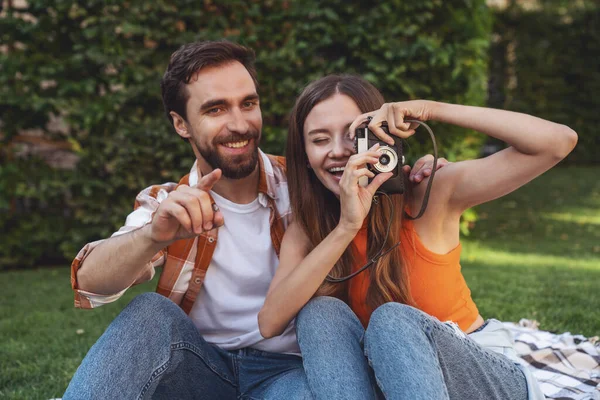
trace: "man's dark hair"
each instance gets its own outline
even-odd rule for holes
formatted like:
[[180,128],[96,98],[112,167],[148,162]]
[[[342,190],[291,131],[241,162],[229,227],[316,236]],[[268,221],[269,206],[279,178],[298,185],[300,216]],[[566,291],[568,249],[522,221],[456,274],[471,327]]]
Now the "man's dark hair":
[[203,68],[210,66],[215,66],[237,61],[245,67],[251,76],[258,90],[258,85],[254,63],[255,55],[253,50],[238,44],[222,40],[220,41],[203,41],[185,44],[171,55],[170,61],[161,81],[161,87],[163,103],[167,118],[173,125],[173,119],[169,112],[174,111],[187,121],[186,105],[190,95],[185,85],[189,83],[193,75]]

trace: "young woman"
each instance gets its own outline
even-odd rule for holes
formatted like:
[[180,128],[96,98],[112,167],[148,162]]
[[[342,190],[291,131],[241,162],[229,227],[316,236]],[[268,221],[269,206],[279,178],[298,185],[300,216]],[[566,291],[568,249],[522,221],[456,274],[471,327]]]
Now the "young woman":
[[[543,398],[527,370],[519,368],[509,332],[496,320],[484,321],[472,299],[460,269],[459,219],[463,210],[507,194],[549,169],[567,155],[577,143],[577,135],[570,128],[531,116],[507,111],[420,100],[385,104],[381,95],[371,84],[356,76],[326,76],[308,85],[298,99],[291,115],[287,151],[288,185],[295,219],[286,232],[281,246],[280,264],[258,318],[261,334],[266,337],[278,336],[295,316],[297,333],[310,386],[317,399],[368,399],[376,397],[418,399],[510,399]],[[511,146],[487,158],[452,163],[436,172],[425,214],[414,221],[405,217],[419,212],[426,190],[425,181],[404,195],[381,196],[374,202],[374,194],[391,173],[374,175],[365,165],[378,163],[379,154],[376,146],[362,153],[353,154],[354,129],[370,116],[369,129],[386,142],[394,141],[381,128],[381,122],[387,122],[390,135],[406,138],[414,133],[416,126],[404,120],[438,121],[476,130],[506,142]],[[373,262],[366,270],[342,283],[332,281],[349,275],[368,263]],[[371,182],[365,187],[358,184],[359,178],[367,176]]]

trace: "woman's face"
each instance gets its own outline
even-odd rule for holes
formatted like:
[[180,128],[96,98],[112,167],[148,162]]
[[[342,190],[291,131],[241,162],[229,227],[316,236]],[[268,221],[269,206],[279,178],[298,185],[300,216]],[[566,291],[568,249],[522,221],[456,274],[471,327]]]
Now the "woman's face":
[[354,101],[348,96],[338,93],[333,96],[317,104],[310,112],[305,120],[303,132],[306,152],[310,166],[323,185],[339,197],[339,183],[348,159],[353,153],[353,141],[349,139],[349,128],[352,122],[362,113]]

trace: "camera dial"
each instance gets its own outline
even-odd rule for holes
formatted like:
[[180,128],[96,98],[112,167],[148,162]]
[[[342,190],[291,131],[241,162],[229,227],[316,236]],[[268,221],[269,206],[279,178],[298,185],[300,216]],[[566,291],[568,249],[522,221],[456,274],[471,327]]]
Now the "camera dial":
[[372,165],[377,172],[382,173],[389,172],[394,170],[398,164],[398,160],[397,153],[393,149],[388,146],[382,146],[377,150],[380,154],[378,163]]

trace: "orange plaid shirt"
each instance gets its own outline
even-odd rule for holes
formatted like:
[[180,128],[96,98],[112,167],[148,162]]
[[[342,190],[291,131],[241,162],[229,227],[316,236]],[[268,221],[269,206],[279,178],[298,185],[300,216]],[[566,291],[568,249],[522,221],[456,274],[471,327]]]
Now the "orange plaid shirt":
[[[157,253],[132,285],[145,282],[153,278],[156,267],[163,267],[156,291],[170,299],[181,307],[186,313],[190,312],[203,283],[217,243],[218,229],[214,229],[191,239],[179,240]],[[267,155],[259,151],[259,166],[260,172],[258,192],[265,195],[270,209],[271,240],[278,257],[282,238],[291,216],[285,171],[285,158]],[[140,192],[136,198],[134,210],[127,218],[126,223],[113,237],[138,229],[152,221],[152,217],[159,205],[178,185],[173,182],[149,187]],[[126,290],[110,295],[100,295],[78,289],[77,272],[87,255],[106,239],[86,244],[71,263],[71,284],[75,294],[75,308],[94,308],[117,300]],[[191,172],[180,180],[179,185],[195,184],[200,176],[195,163]]]

